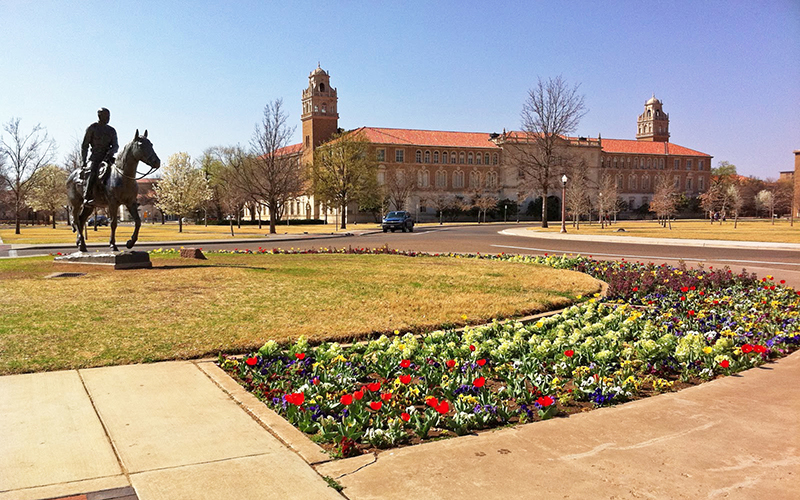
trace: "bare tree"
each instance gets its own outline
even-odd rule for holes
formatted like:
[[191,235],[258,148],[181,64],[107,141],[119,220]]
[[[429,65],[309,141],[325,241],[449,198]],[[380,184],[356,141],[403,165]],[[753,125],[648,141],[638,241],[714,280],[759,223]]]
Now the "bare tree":
[[438,188],[425,196],[424,201],[431,203],[432,207],[436,210],[439,218],[440,226],[443,222],[444,212],[456,208],[456,199],[451,193],[441,188]]
[[734,229],[736,229],[738,225],[739,214],[742,208],[743,204],[743,198],[740,193],[740,187],[736,184],[730,184],[727,188],[726,193],[730,209],[734,216]]
[[589,182],[584,172],[579,171],[574,173],[569,178],[567,186],[565,203],[568,211],[572,216],[573,220],[573,226],[579,231],[580,223],[580,218],[582,215],[589,214],[591,210],[591,201],[588,192],[588,186]]
[[197,207],[210,198],[211,194],[207,181],[202,171],[192,165],[190,156],[186,153],[181,152],[171,155],[167,164],[162,170],[162,178],[155,187],[158,208],[166,212],[178,216],[179,220],[179,232],[182,232],[183,218],[191,214]]
[[607,223],[607,219],[608,213],[615,209],[618,196],[618,189],[614,178],[609,174],[603,173],[599,181],[597,203],[599,220],[602,228],[604,228]]
[[56,165],[47,165],[36,172],[32,177],[32,186],[28,196],[28,204],[35,210],[44,210],[49,212],[52,217],[52,228],[56,229],[56,213],[58,209],[67,206],[67,199],[66,182],[68,173]]
[[522,125],[526,143],[533,147],[519,147],[518,161],[520,178],[523,186],[529,191],[542,197],[542,228],[548,227],[547,214],[547,197],[555,180],[564,170],[569,161],[567,153],[568,140],[566,136],[576,130],[581,119],[586,113],[583,96],[578,93],[579,84],[571,88],[560,76],[544,81],[539,77],[536,87],[529,91],[521,113]]
[[394,207],[395,210],[404,210],[407,201],[411,194],[417,187],[417,168],[410,166],[392,165],[386,167],[385,176],[386,181],[385,184],[386,194],[390,202]]
[[486,223],[486,215],[487,211],[496,208],[499,200],[493,196],[476,190],[472,195],[472,206],[478,209],[478,222],[481,223],[481,214],[483,214],[483,222]]
[[251,201],[255,201],[268,207],[270,218],[270,234],[276,234],[276,224],[287,203],[304,192],[304,179],[299,154],[294,154],[287,149],[295,128],[287,125],[287,114],[283,111],[283,99],[278,99],[265,106],[261,123],[257,124],[251,141],[250,157],[234,170],[237,185],[247,190],[251,196]]
[[20,129],[20,118],[13,118],[3,127],[9,137],[0,137],[0,170],[0,186],[6,185],[12,194],[15,223],[15,234],[20,234],[20,217],[30,191],[34,185],[35,178],[34,174],[40,169],[52,161],[55,151],[55,142],[49,138],[45,129],[38,124],[27,134]]
[[670,182],[666,176],[659,176],[655,186],[654,195],[649,207],[651,212],[655,213],[662,227],[669,227],[671,230],[671,218],[676,209],[676,195],[674,185]]
[[357,131],[335,136],[330,142],[318,148],[315,152],[310,174],[315,196],[326,203],[341,208],[341,229],[347,229],[347,208],[350,203],[375,202],[380,197],[377,182],[377,160],[370,151],[370,142]]

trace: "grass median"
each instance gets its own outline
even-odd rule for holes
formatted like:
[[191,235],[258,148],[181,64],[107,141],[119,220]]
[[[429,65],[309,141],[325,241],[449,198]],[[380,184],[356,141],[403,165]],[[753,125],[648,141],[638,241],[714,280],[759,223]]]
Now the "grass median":
[[[313,341],[354,339],[377,333],[420,331],[447,325],[473,323],[553,309],[572,303],[577,295],[599,292],[599,282],[583,274],[523,263],[381,255],[249,255],[211,254],[206,262],[154,254],[152,270],[115,271],[104,267],[57,263],[50,257],[0,260],[0,309],[4,318],[0,327],[0,374],[202,357],[224,352],[246,352],[256,349],[271,339],[287,343],[303,335]],[[44,278],[54,272],[82,272],[86,275],[73,278]]]
[[[793,226],[786,220],[777,221],[773,224],[768,220],[745,219],[738,222],[735,229],[733,220],[729,219],[721,224],[717,223],[712,224],[707,220],[678,220],[672,222],[672,229],[662,226],[656,221],[619,221],[603,228],[596,221],[592,223],[581,222],[579,229],[568,222],[566,232],[578,235],[599,235],[628,236],[656,238],[696,239],[788,243],[800,243],[800,219]],[[551,222],[549,228],[531,227],[530,231],[560,232],[560,222]]]

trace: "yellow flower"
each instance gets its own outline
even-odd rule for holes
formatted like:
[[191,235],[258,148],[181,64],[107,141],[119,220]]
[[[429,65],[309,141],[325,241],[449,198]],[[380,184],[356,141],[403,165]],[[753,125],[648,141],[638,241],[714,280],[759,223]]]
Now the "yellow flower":
[[712,348],[709,346],[707,346],[703,348],[703,352],[706,354],[710,354],[712,352]]
[[395,331],[394,329],[394,335],[399,335],[400,333],[400,331],[396,329]]
[[461,317],[462,320],[466,320],[467,319],[467,315],[466,314],[462,314]]

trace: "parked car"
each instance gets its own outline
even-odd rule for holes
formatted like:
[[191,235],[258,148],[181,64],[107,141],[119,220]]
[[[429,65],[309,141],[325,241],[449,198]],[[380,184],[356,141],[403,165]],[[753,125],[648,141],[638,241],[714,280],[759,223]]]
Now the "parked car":
[[408,231],[413,233],[414,221],[411,215],[405,211],[391,211],[383,218],[381,226],[384,233],[390,230],[390,231],[395,232],[395,230],[400,229],[404,232]]
[[107,216],[103,215],[99,215],[95,217],[94,216],[90,218],[87,222],[87,226],[94,226],[95,224],[95,218],[96,220],[96,225],[101,226],[108,226],[109,224],[109,220]]

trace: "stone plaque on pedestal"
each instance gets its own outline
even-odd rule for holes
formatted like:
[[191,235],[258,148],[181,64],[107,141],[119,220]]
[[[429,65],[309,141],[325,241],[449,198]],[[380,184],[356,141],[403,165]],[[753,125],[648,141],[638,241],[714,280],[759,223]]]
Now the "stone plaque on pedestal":
[[55,257],[55,261],[66,263],[112,266],[116,269],[148,269],[153,267],[147,252],[139,251],[124,251],[122,252],[109,252],[101,253],[77,252],[63,256]]

